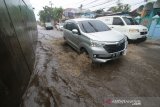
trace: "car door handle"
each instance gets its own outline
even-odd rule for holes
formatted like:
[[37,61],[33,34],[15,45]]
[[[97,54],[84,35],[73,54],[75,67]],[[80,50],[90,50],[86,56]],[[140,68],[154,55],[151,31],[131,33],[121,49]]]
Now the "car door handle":
[[115,27],[110,27],[113,28]]

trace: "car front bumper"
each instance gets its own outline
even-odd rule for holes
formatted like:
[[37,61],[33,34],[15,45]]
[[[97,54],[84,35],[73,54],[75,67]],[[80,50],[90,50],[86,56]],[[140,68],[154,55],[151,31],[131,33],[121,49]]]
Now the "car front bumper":
[[147,36],[147,34],[141,35],[138,33],[131,33],[133,34],[129,33],[131,34],[127,34],[128,39],[133,40],[141,39],[142,38],[146,38]]
[[125,55],[127,50],[126,49],[118,52],[103,54],[98,53],[100,54],[93,54],[92,59],[93,62],[97,62],[104,63],[110,60],[113,60],[118,58],[124,55]]
[[53,27],[46,27],[46,31],[47,30],[53,29]]
[[108,53],[103,47],[91,47],[91,49],[89,51],[89,55],[93,62],[105,63],[106,62],[110,60],[113,60],[118,58],[124,55],[126,55],[127,51],[127,48],[128,42],[125,43],[125,48],[123,50],[116,52],[112,53]]

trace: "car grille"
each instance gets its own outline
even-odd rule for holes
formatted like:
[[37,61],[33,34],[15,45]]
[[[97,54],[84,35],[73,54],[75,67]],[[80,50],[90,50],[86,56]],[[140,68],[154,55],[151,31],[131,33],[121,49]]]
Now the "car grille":
[[148,33],[146,32],[140,32],[140,35],[144,35]]
[[117,44],[108,44],[104,46],[104,48],[107,52],[112,53],[120,51],[124,49],[125,47],[125,41],[123,40],[121,41]]

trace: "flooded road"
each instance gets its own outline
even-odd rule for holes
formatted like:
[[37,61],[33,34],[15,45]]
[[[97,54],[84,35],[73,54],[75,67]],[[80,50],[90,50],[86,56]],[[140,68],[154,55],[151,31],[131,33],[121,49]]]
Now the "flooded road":
[[[62,32],[54,30],[48,31],[44,30],[42,27],[38,27],[39,31],[39,37],[37,43],[36,58],[35,69],[26,93],[23,97],[22,107],[107,107],[105,101],[107,98],[120,97],[159,97],[160,95],[160,53],[160,46],[149,45],[144,43],[136,44],[129,44],[128,49],[127,55],[113,61],[110,61],[104,64],[92,64],[89,58],[85,55],[77,53],[77,52],[65,43],[62,37]],[[160,105],[156,105],[155,107],[159,107]]]

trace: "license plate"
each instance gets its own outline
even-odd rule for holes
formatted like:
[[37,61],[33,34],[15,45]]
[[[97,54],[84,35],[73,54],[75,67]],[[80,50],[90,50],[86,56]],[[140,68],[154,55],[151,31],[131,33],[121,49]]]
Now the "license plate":
[[112,57],[116,57],[120,56],[120,52],[112,54]]
[[120,56],[120,52],[118,52],[117,54],[116,52],[116,57]]
[[120,52],[112,54],[112,57],[117,57],[123,55],[123,52]]
[[142,36],[142,38],[145,38],[147,36]]

